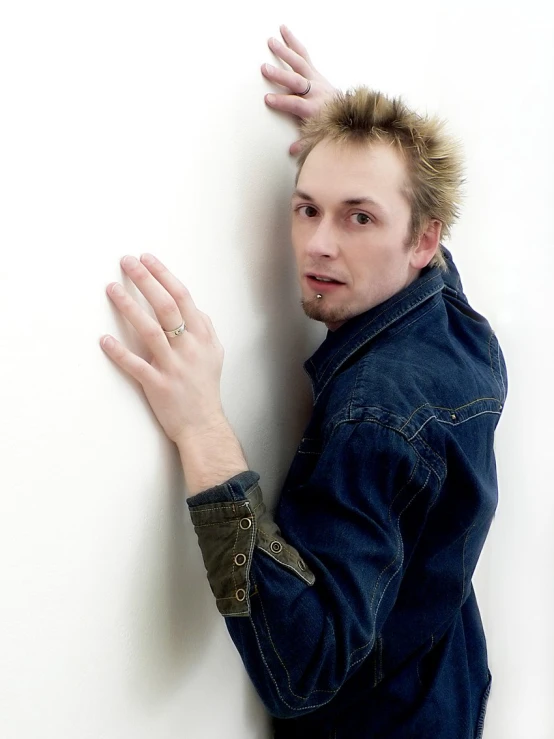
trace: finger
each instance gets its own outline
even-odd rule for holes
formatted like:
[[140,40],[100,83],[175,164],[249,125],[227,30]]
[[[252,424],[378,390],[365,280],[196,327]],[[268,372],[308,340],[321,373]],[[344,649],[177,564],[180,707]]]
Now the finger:
[[[135,329],[155,358],[161,367],[170,367],[172,359],[172,349],[160,323],[152,318],[127,292],[122,286],[111,282],[107,289],[108,295],[117,308],[127,319]],[[125,360],[131,374],[135,375],[131,370],[140,370],[142,360],[135,355],[137,362],[122,351],[119,351],[119,356]],[[112,290],[114,286],[120,289],[119,293]],[[180,322],[172,328],[178,326]],[[144,367],[141,372],[145,372]]]
[[103,350],[126,372],[130,375],[142,385],[151,384],[157,380],[157,372],[150,364],[131,352],[112,336],[107,335],[101,338],[100,344]]
[[306,140],[301,139],[296,141],[290,146],[289,151],[290,155],[296,156],[300,154],[304,148],[306,144]]
[[[152,305],[160,322],[166,330],[171,330],[179,325],[184,319],[188,331],[195,333],[202,330],[202,322],[197,308],[189,291],[182,282],[171,273],[160,260],[151,254],[146,253],[141,255],[137,273],[143,276],[142,281],[137,284],[142,293],[142,288],[152,291],[152,297],[157,299],[160,306],[160,313],[163,309],[163,301],[167,299],[168,293],[178,308],[178,314],[181,318],[176,325],[171,326],[166,322],[169,318],[168,314],[159,315],[156,305],[150,301],[148,294],[143,293]],[[156,282],[164,289],[161,294],[154,292]],[[171,303],[167,301],[166,305],[170,307]]]
[[269,64],[264,64],[262,67],[262,72],[267,79],[282,86],[290,89],[293,94],[303,93],[307,87],[307,81],[305,77],[294,72],[277,68]]
[[267,94],[264,99],[271,108],[295,115],[303,119],[309,114],[309,103],[301,97],[298,97],[294,95],[274,94]]
[[301,56],[296,52],[274,38],[271,38],[268,43],[269,47],[275,54],[292,67],[293,70],[298,73],[309,79],[313,76],[314,70],[310,64]]
[[307,50],[302,44],[294,35],[287,26],[281,24],[280,31],[283,39],[289,48],[305,59],[311,66],[313,70],[314,68]]
[[121,266],[125,272],[144,296],[153,309],[160,325],[168,331],[178,327],[186,317],[182,315],[180,309],[171,293],[157,280],[144,264],[129,255],[121,260]]

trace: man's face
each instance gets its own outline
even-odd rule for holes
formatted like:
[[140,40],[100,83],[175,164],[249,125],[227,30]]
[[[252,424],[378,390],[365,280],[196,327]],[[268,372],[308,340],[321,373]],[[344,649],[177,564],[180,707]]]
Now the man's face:
[[[302,168],[292,203],[292,240],[303,298],[303,308],[308,317],[325,323],[330,330],[335,330],[347,320],[382,302],[405,287],[418,277],[421,268],[429,262],[434,252],[427,244],[425,253],[416,254],[406,246],[409,231],[410,207],[400,188],[408,182],[405,165],[395,150],[383,143],[361,146],[340,146],[325,139],[310,152]],[[320,282],[309,276],[310,272],[335,279],[344,284]],[[345,201],[369,199],[376,202],[345,203]],[[324,297],[316,300],[318,292]]]

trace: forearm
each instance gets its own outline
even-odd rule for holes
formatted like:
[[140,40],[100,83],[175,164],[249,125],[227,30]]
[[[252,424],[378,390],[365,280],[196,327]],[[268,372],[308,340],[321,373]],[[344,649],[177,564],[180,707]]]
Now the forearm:
[[222,416],[207,430],[193,432],[181,439],[177,443],[183,467],[187,491],[187,498],[208,489],[225,482],[232,477],[249,469],[240,444],[226,418]]

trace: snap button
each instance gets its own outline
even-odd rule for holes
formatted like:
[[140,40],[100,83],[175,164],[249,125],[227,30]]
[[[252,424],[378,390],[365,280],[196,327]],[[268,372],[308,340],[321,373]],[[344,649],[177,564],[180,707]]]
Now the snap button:
[[236,591],[235,596],[238,601],[244,601],[246,596],[246,592],[245,590],[241,588]]
[[241,519],[239,524],[241,529],[245,530],[249,529],[252,525],[252,520],[249,518],[244,518],[242,519]]
[[237,566],[241,566],[245,564],[246,560],[246,556],[242,553],[238,553],[234,558],[234,561]]
[[306,566],[303,560],[301,559],[298,560],[298,565],[300,569],[304,571],[306,570]]
[[454,419],[456,419],[456,414],[451,414],[451,418]]
[[282,551],[283,547],[281,543],[277,541],[273,541],[270,545],[270,549],[275,553],[279,553]]

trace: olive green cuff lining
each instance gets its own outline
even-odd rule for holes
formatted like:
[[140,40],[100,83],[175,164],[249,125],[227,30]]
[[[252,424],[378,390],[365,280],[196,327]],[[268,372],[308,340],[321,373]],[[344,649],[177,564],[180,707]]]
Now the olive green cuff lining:
[[276,523],[266,509],[259,485],[255,482],[244,493],[240,484],[236,487],[227,483],[223,486],[227,492],[243,494],[241,499],[210,502],[190,507],[190,514],[198,539],[210,587],[215,597],[218,609],[223,616],[249,616],[251,611],[250,598],[254,593],[251,582],[250,571],[255,550],[259,552],[261,557],[268,556],[290,573],[301,579],[308,586],[314,585],[315,577],[296,549],[285,541]]

